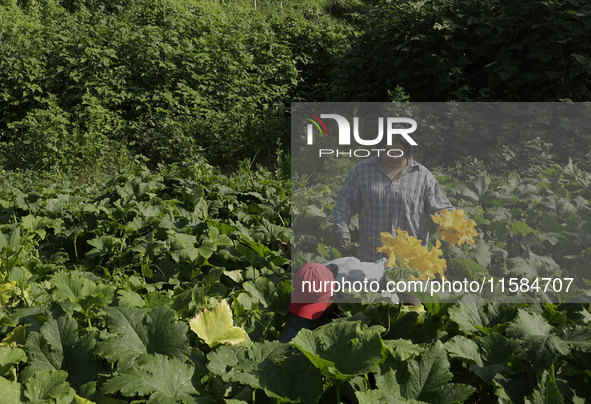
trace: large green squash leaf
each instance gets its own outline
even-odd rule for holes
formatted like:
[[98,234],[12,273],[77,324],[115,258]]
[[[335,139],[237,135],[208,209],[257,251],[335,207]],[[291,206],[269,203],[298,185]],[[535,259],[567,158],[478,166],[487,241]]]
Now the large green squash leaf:
[[176,320],[174,313],[166,305],[152,309],[146,316],[141,309],[121,307],[110,307],[106,309],[106,323],[111,334],[104,340],[97,344],[96,353],[103,356],[113,363],[118,361],[119,371],[132,366],[135,359],[141,355],[148,353],[158,353],[184,361],[189,355],[190,350],[187,335],[188,328],[186,324]]
[[196,403],[193,396],[197,394],[197,390],[193,387],[191,379],[193,375],[194,369],[190,364],[184,363],[176,358],[172,358],[158,354],[150,354],[139,357],[133,367],[110,379],[103,385],[102,392],[107,394],[119,391],[125,396],[132,397],[137,394],[149,397],[148,403],[155,404],[176,403],[180,402],[187,403]]
[[236,382],[248,385],[257,389],[261,388],[259,380],[254,373],[260,363],[267,360],[272,360],[279,361],[285,358],[286,350],[289,346],[276,341],[266,341],[263,343],[256,342],[249,346],[221,346],[208,354],[208,358],[209,362],[207,367],[212,373],[221,377],[224,382]]
[[13,367],[16,364],[20,362],[27,362],[27,357],[25,351],[19,348],[12,347],[8,346],[0,346],[0,376],[6,375]]
[[78,306],[84,313],[88,313],[91,308],[104,308],[112,301],[114,294],[114,288],[108,285],[97,283],[78,274],[65,271],[60,272],[53,276],[52,281],[53,288],[52,297],[58,302],[68,300]]
[[509,364],[515,357],[514,352],[519,346],[519,342],[514,340],[508,339],[497,333],[492,333],[482,338],[478,343],[463,336],[456,336],[444,344],[445,349],[449,352],[450,356],[457,358],[469,365],[469,370],[475,373],[483,380],[490,385],[498,373],[509,374],[510,370]]
[[28,230],[33,233],[38,235],[42,239],[44,239],[46,235],[46,228],[51,227],[55,228],[58,232],[63,223],[63,219],[49,219],[49,217],[28,215],[22,218],[21,224],[23,228]]
[[44,403],[71,404],[75,397],[75,393],[66,380],[68,376],[67,371],[43,369],[36,372],[35,375],[28,379],[25,385],[25,390],[24,395],[29,399],[31,403],[39,404]]
[[382,372],[375,375],[376,385],[376,390],[357,391],[356,394],[360,404],[387,403],[394,402],[404,404],[413,403],[411,404],[419,403],[418,401],[410,399],[408,400],[401,396],[401,390],[396,377],[399,366],[405,366],[397,359],[392,354],[382,366]]
[[463,336],[456,336],[444,344],[445,349],[449,352],[451,357],[456,357],[469,364],[477,364],[478,366],[482,366],[483,362],[480,354],[478,344],[474,341],[467,338]]
[[21,393],[22,387],[20,383],[8,380],[0,376],[0,403],[7,404],[20,404],[25,402],[21,400]]
[[495,396],[499,404],[506,404],[523,403],[524,398],[528,395],[531,394],[537,383],[536,376],[532,371],[527,373],[520,373],[509,378],[499,374],[493,379],[493,385],[495,388]]
[[516,353],[519,348],[519,342],[511,339],[506,338],[502,335],[497,333],[492,333],[480,340],[480,345],[483,365],[470,365],[469,369],[476,374],[483,380],[489,384],[492,384],[494,378],[498,374],[510,374],[510,364],[523,355],[522,352]]
[[560,268],[551,256],[538,256],[527,249],[521,256],[508,259],[507,264],[510,276],[518,276],[522,275],[529,279],[560,276],[561,272]]
[[505,312],[503,308],[500,304],[488,304],[467,302],[455,305],[448,310],[450,319],[456,322],[462,331],[468,334],[476,333],[479,331],[487,333],[492,329],[496,330],[505,320]]
[[69,383],[76,389],[96,378],[100,369],[98,362],[94,359],[93,354],[98,333],[92,332],[80,337],[77,330],[78,326],[75,320],[64,313],[54,309],[53,313],[48,311],[45,316],[45,322],[38,333],[33,333],[28,336],[25,347],[29,358],[29,365],[23,371],[21,376],[25,380],[43,369],[52,370],[62,370],[68,379]]
[[511,323],[507,329],[507,335],[513,338],[521,340],[524,347],[527,351],[527,357],[537,370],[548,369],[558,356],[567,356],[570,352],[570,347],[569,343],[561,339],[552,332],[553,328],[540,314],[534,313],[519,309],[519,313],[516,319]]
[[255,373],[259,378],[261,386],[269,398],[275,398],[278,402],[317,403],[323,392],[322,374],[302,353],[291,356],[280,363],[268,359],[260,363]]
[[[401,361],[390,355],[380,367],[380,372],[375,375],[376,389],[355,392],[360,404],[387,403],[416,404],[422,403],[441,404],[451,404],[466,401],[475,390],[475,387],[450,382],[454,375],[450,371],[450,365],[443,344],[438,341],[435,345],[409,360]],[[464,348],[466,352],[475,347]]]
[[564,403],[564,399],[560,392],[555,380],[551,373],[545,371],[542,375],[540,382],[532,394],[525,399],[525,404],[560,404]]
[[396,340],[387,340],[383,341],[384,345],[395,359],[399,361],[405,361],[412,356],[422,353],[426,349],[421,346],[417,344],[413,344],[412,341],[403,339],[398,339]]
[[446,352],[441,342],[438,341],[433,347],[424,352],[419,356],[408,361],[406,372],[399,371],[397,374],[397,380],[400,385],[401,395],[408,399],[414,399],[434,404],[450,404],[460,402],[465,402],[476,389],[472,386],[454,383],[448,383],[452,380],[453,375],[450,371],[450,364],[447,357]]
[[320,369],[323,375],[337,384],[354,376],[374,372],[379,369],[378,364],[384,357],[382,341],[378,330],[374,328],[362,329],[361,322],[345,321],[335,321],[313,331],[305,329],[301,330],[291,342],[295,346],[302,351],[315,366]]

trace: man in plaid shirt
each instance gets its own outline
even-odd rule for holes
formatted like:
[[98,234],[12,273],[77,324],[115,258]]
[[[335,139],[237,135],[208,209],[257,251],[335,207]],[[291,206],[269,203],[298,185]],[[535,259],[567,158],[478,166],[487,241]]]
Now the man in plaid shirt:
[[342,246],[348,246],[350,239],[349,225],[352,215],[359,213],[360,244],[358,258],[365,262],[373,262],[386,255],[375,250],[382,245],[380,232],[389,232],[395,236],[398,227],[420,240],[424,246],[428,241],[427,219],[431,220],[431,215],[444,209],[455,210],[440,188],[437,181],[430,171],[413,159],[411,145],[399,135],[393,139],[391,146],[381,143],[379,148],[387,150],[375,156],[363,160],[350,170],[343,186],[338,195],[338,199],[333,211],[333,219],[335,226],[334,234]]

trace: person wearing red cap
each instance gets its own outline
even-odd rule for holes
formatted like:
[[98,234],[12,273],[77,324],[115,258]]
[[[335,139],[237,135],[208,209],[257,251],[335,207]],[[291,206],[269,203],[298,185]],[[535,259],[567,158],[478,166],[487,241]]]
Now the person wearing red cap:
[[285,343],[289,342],[300,330],[304,328],[312,330],[333,320],[328,315],[332,310],[334,297],[332,291],[332,287],[338,267],[334,266],[329,267],[316,263],[309,263],[304,265],[296,272],[293,282],[294,289],[292,293],[290,308],[290,312],[287,316],[285,325],[279,337],[279,341]]

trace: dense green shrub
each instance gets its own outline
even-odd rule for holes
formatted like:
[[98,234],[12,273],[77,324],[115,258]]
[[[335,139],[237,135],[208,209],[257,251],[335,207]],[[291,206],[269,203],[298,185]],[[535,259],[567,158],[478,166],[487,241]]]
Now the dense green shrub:
[[271,20],[273,29],[288,43],[300,78],[298,85],[290,95],[294,101],[315,102],[323,102],[330,101],[335,88],[330,85],[334,74],[338,69],[338,65],[344,52],[350,48],[353,31],[353,26],[337,22],[329,18],[317,15],[309,19],[295,18],[291,16],[284,18]]
[[367,30],[345,56],[336,83],[345,89],[341,97],[343,101],[389,101],[389,93],[401,85],[413,101],[555,101],[562,100],[583,101],[589,98],[591,63],[591,45],[587,39],[591,28],[591,6],[586,1],[574,0],[538,1],[480,0],[436,0],[432,1],[385,1],[368,14]]
[[121,145],[131,153],[145,155],[153,165],[178,161],[190,156],[203,146],[211,160],[223,165],[257,154],[263,158],[274,156],[277,140],[287,143],[289,136],[288,116],[284,104],[298,80],[290,49],[264,21],[233,15],[206,13],[192,3],[158,0],[145,0],[121,6],[117,13],[83,7],[73,14],[55,5],[53,15],[27,22],[29,16],[14,4],[2,9],[8,22],[0,27],[1,70],[5,73],[0,81],[1,149],[5,167],[11,168],[65,169],[73,154],[82,154],[88,159],[93,159],[96,148],[109,149]]
[[[504,0],[451,0],[387,2],[340,0],[259,1],[255,12],[254,2],[194,0],[153,0],[97,2],[93,0],[0,0],[0,166],[10,169],[29,169],[68,172],[84,167],[127,164],[137,156],[151,167],[182,161],[203,153],[214,164],[232,168],[245,158],[270,166],[289,142],[290,101],[583,101],[588,98],[589,46],[585,38],[590,25],[591,8],[580,0],[517,3]],[[521,137],[517,150],[506,151],[506,141],[489,139],[486,149],[475,143],[465,150],[483,162],[495,164],[521,158],[528,149],[564,142],[566,148],[552,148],[559,163],[571,157],[583,157],[589,151],[587,141],[570,157],[562,151],[572,147],[567,139]],[[423,140],[420,155],[439,165],[442,144],[435,138]],[[465,139],[446,142],[446,155]]]

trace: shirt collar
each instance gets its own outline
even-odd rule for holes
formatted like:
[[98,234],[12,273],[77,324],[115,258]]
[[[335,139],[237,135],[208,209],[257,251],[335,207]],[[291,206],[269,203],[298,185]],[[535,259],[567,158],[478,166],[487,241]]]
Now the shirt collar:
[[[419,168],[419,164],[411,157],[408,161],[407,165],[404,168],[401,173],[404,173],[409,171],[412,169],[418,170]],[[377,167],[381,167],[379,156],[373,156],[372,159],[371,163],[377,166]]]

